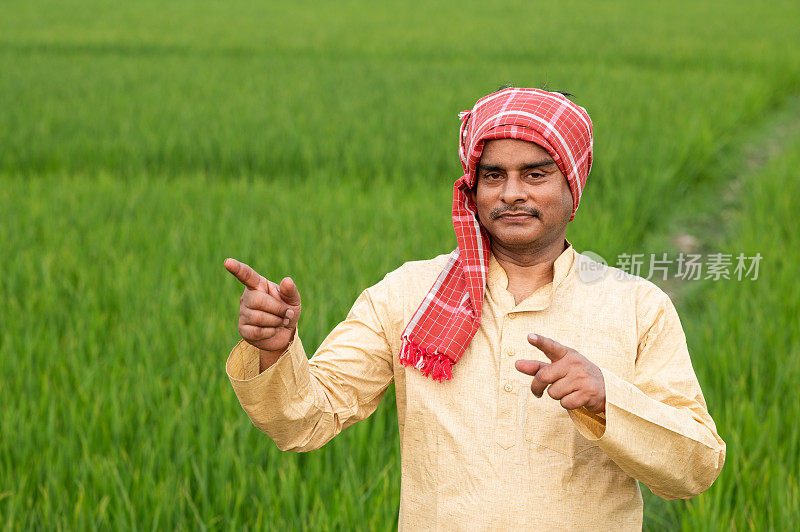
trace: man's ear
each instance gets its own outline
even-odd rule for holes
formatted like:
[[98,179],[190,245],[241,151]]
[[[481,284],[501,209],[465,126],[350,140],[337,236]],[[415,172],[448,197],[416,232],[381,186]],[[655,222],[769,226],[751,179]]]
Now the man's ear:
[[467,193],[468,197],[473,203],[477,203],[476,200],[476,196],[477,182],[473,187],[467,190]]
[[477,194],[477,183],[473,187],[467,190],[466,193],[468,197],[471,202],[475,207],[475,211],[474,216],[478,220],[479,224],[483,224],[481,223],[477,208],[477,200],[476,198]]

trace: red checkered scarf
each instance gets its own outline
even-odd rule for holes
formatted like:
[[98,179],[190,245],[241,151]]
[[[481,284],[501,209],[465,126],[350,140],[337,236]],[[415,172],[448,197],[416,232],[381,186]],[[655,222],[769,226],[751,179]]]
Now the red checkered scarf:
[[477,166],[486,140],[513,138],[536,143],[548,152],[568,181],[573,199],[572,221],[592,163],[592,123],[586,111],[560,94],[536,89],[507,88],[481,98],[470,111],[463,111],[459,116],[461,120],[459,154],[465,174],[454,183],[452,215],[458,246],[449,256],[449,260],[407,325],[402,335],[402,345],[399,358],[402,365],[415,367],[440,382],[452,378],[452,366],[460,359],[480,326],[487,267],[491,252],[489,236],[477,219],[476,206],[467,193],[475,184]]

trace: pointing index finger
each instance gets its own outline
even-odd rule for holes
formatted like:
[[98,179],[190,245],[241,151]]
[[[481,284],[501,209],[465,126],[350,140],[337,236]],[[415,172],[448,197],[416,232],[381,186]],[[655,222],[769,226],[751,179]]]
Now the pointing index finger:
[[530,344],[540,349],[552,362],[556,362],[565,356],[568,352],[569,348],[550,338],[535,334],[528,334],[528,340]]
[[515,361],[515,369],[523,373],[531,376],[535,376],[538,372],[538,371],[544,367],[549,366],[549,363],[539,361],[531,360],[527,360],[522,359]]
[[227,258],[224,263],[226,269],[248,288],[252,290],[260,290],[263,284],[264,278],[246,264],[231,258]]

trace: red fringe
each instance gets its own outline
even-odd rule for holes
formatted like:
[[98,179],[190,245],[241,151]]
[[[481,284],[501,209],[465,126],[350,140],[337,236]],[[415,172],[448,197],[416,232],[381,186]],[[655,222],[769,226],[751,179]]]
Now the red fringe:
[[448,380],[452,378],[452,362],[450,358],[441,354],[428,352],[419,346],[414,344],[407,340],[404,340],[399,358],[402,365],[415,367],[421,371],[424,376],[429,376],[437,381]]

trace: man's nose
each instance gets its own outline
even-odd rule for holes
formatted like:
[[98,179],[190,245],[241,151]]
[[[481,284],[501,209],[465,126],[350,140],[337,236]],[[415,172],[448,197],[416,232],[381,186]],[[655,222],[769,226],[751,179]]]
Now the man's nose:
[[502,201],[508,204],[516,203],[525,200],[527,196],[523,184],[518,176],[509,175],[505,182],[504,187],[502,191],[501,198]]

